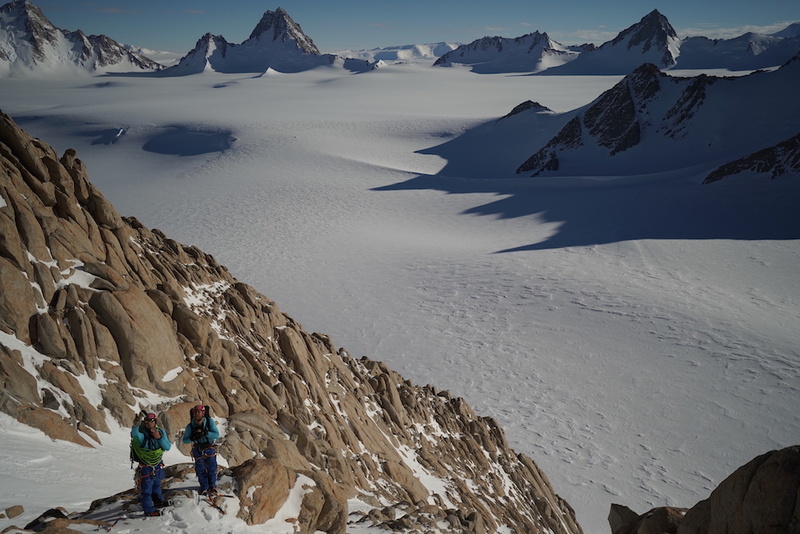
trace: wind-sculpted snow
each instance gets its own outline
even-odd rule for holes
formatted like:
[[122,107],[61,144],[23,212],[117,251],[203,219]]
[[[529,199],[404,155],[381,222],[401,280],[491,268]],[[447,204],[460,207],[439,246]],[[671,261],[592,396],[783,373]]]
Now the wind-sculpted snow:
[[[412,382],[437,384],[498,421],[513,448],[532,457],[575,510],[585,531],[605,534],[610,504],[623,503],[640,513],[660,504],[685,507],[705,498],[728,474],[762,452],[794,444],[798,430],[797,361],[797,180],[727,180],[700,187],[709,167],[641,175],[588,175],[532,179],[514,174],[514,168],[560,131],[582,108],[621,80],[622,76],[477,76],[466,69],[441,69],[409,64],[389,66],[373,76],[354,76],[332,69],[259,77],[214,73],[178,78],[102,77],[103,85],[67,80],[1,82],[5,105],[14,116],[27,117],[24,128],[63,151],[75,146],[98,186],[122,213],[139,215],[145,225],[211,252],[239,278],[278,301],[310,331],[328,332],[354,355],[377,355]],[[86,510],[88,500],[131,487],[124,440],[103,436],[104,447],[80,456],[97,468],[90,471],[45,447],[45,435],[32,445],[40,455],[11,453],[32,443],[16,434],[0,470],[38,511],[62,502],[70,510]],[[146,152],[141,147],[164,127],[176,124],[204,130],[236,132],[237,141],[227,151],[181,157]],[[52,473],[47,485],[10,475],[31,459]],[[117,144],[91,144],[97,137],[81,134],[127,127]],[[554,111],[530,109],[499,120],[528,99]],[[768,107],[757,86],[749,86],[750,105]],[[368,513],[374,506],[350,502],[350,509]],[[182,307],[177,315],[188,329],[192,323]],[[372,415],[379,405],[371,398],[364,409]],[[0,492],[2,503],[15,504],[9,492]],[[210,288],[201,280],[180,287]],[[175,367],[168,365],[156,376],[163,379]],[[168,463],[188,461],[178,452]],[[227,328],[222,340],[239,330]]]

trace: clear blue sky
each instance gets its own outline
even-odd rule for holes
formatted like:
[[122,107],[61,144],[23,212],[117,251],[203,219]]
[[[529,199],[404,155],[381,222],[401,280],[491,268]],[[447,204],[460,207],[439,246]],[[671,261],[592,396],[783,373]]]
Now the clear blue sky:
[[733,37],[749,31],[774,32],[800,19],[800,0],[764,0],[743,2],[726,0],[674,0],[660,4],[645,1],[625,0],[601,3],[596,0],[548,1],[526,0],[403,0],[390,2],[377,0],[226,0],[32,0],[57,27],[69,30],[80,29],[89,34],[104,34],[120,42],[158,50],[185,53],[192,49],[198,38],[208,32],[225,37],[229,42],[240,43],[246,39],[265,11],[283,7],[323,52],[447,41],[465,43],[487,36],[517,37],[537,30],[564,44],[591,42],[598,44],[610,39],[654,9],[665,15],[681,37],[688,35],[704,35],[710,37]]

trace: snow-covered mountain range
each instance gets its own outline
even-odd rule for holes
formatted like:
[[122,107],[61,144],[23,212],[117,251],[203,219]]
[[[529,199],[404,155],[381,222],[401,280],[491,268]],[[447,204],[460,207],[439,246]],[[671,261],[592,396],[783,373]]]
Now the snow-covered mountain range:
[[154,71],[163,68],[160,64],[136,52],[104,35],[86,35],[81,30],[69,31],[57,28],[51,23],[40,9],[28,0],[14,0],[0,7],[0,75],[68,73],[81,72],[98,72]]
[[[387,63],[430,61],[435,66],[467,65],[476,73],[522,72],[555,75],[591,75],[628,74],[643,63],[651,63],[662,69],[709,69],[750,70],[780,66],[800,51],[800,22],[772,35],[750,33],[731,39],[709,39],[700,35],[680,40],[666,16],[654,10],[607,42],[597,47],[592,44],[564,45],[538,31],[514,38],[487,36],[467,44],[442,43],[395,46],[383,48],[322,53],[282,7],[274,11],[266,11],[246,41],[232,44],[222,36],[208,33],[199,38],[194,48],[164,72],[169,75],[185,75],[211,70],[225,73],[278,71],[292,73],[323,66],[333,66],[359,72],[368,71]],[[79,30],[73,32],[53,27],[39,8],[27,0],[14,0],[0,8],[0,75],[35,73],[42,75],[65,70],[88,72],[126,71],[156,71],[165,68],[142,50],[120,44],[106,36],[87,36]],[[153,51],[151,57],[162,57],[162,53]]]
[[459,64],[471,66],[473,71],[478,73],[501,72],[526,72],[553,75],[626,75],[644,63],[651,63],[664,70],[675,69],[716,68],[734,70],[749,70],[780,66],[800,51],[797,23],[773,35],[749,33],[733,39],[712,40],[704,37],[692,37],[681,40],[667,18],[657,10],[653,10],[639,21],[622,31],[613,39],[599,46],[567,47],[548,39],[543,47],[533,46],[527,49],[522,45],[538,34],[531,34],[516,39],[484,38],[462,46],[436,61],[436,65],[449,66]]

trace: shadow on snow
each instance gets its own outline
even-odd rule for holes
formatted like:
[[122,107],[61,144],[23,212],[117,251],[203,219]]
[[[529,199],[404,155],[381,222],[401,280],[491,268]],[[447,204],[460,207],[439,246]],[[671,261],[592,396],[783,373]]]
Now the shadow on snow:
[[553,235],[544,240],[496,252],[528,251],[603,244],[639,239],[690,239],[777,240],[800,239],[800,211],[796,205],[800,195],[800,180],[795,176],[786,176],[773,180],[751,177],[733,177],[707,185],[700,184],[712,167],[686,169],[651,175],[622,177],[514,177],[514,168],[506,169],[503,178],[493,178],[477,160],[489,151],[485,148],[478,156],[474,150],[457,151],[457,139],[420,152],[439,155],[449,161],[438,175],[420,175],[407,181],[373,189],[377,191],[433,190],[456,194],[488,193],[502,198],[465,210],[462,214],[504,218],[536,217],[539,222],[560,224]]

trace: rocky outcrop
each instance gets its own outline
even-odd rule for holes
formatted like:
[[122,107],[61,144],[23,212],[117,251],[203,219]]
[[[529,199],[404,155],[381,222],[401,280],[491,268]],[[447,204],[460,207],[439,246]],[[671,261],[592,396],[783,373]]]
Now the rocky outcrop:
[[665,507],[654,509],[639,516],[622,505],[612,505],[609,518],[612,534],[647,534],[651,533],[702,534],[723,533],[734,534],[781,533],[796,533],[800,531],[800,446],[794,446],[761,455],[735,471],[712,492],[709,498],[697,504],[689,510]]
[[540,112],[544,111],[548,112],[552,112],[551,109],[537,102],[528,100],[516,106],[507,114],[499,119],[497,120],[502,120],[506,119],[523,112],[531,110],[534,110],[534,112]]
[[772,179],[789,174],[800,175],[800,132],[793,137],[775,146],[764,149],[745,157],[718,167],[704,179],[703,184],[709,184],[739,174],[746,173],[751,176]]
[[559,152],[577,149],[589,140],[606,150],[610,157],[638,144],[641,138],[640,111],[659,91],[662,75],[656,65],[646,64],[604,93],[580,115],[574,118],[552,139],[546,145],[517,168],[516,173],[530,172],[534,177],[545,171],[554,171],[559,169]]
[[[270,300],[234,277],[208,253],[183,245],[120,214],[87,179],[85,166],[71,149],[59,158],[50,146],[24,133],[8,116],[0,115],[0,381],[0,410],[57,438],[100,447],[114,422],[126,427],[140,408],[158,411],[171,437],[179,434],[187,422],[188,405],[209,404],[215,417],[225,421],[226,436],[219,453],[235,468],[243,521],[261,523],[285,500],[289,488],[301,485],[304,497],[296,523],[301,532],[345,533],[347,520],[379,525],[390,530],[424,531],[434,525],[443,533],[546,532],[569,534],[582,532],[570,507],[554,492],[548,480],[532,460],[511,450],[495,420],[478,416],[465,402],[433,387],[412,384],[377,360],[353,358],[323,334],[307,332]],[[373,511],[348,514],[348,502],[355,500]],[[149,404],[154,396],[163,400],[156,407]]]

